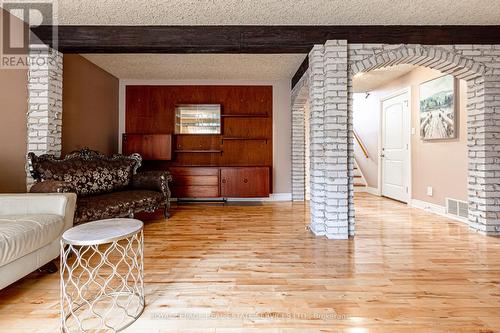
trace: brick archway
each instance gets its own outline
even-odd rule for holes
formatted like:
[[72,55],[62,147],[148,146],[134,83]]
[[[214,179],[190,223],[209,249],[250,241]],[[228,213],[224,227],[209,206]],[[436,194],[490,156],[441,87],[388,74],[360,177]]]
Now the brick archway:
[[[354,156],[352,128],[352,82],[355,74],[398,64],[412,64],[436,69],[467,81],[468,89],[468,145],[469,175],[468,179],[469,207],[469,226],[473,229],[489,235],[500,235],[500,213],[495,206],[500,202],[500,167],[495,171],[500,163],[500,144],[500,76],[500,45],[451,45],[429,46],[425,45],[351,44],[341,40],[334,40],[315,46],[309,55],[309,69],[307,73],[309,92],[308,99],[311,106],[311,163],[310,167],[311,173],[311,230],[318,235],[325,235],[329,238],[344,239],[354,235],[355,228],[353,198],[353,162]],[[293,121],[292,142],[296,142],[294,135],[298,123]],[[292,111],[295,115],[301,109],[293,104]]]
[[[365,45],[361,44],[351,44],[349,48],[349,72],[353,75],[360,72],[365,72],[377,69],[383,67],[394,66],[400,64],[409,64],[427,67],[438,70],[445,73],[451,74],[460,79],[469,80],[483,75],[487,72],[487,68],[485,64],[462,55],[457,52],[456,47],[444,46],[400,45],[385,45],[381,47],[374,47],[370,44]],[[372,55],[366,55],[372,52]]]

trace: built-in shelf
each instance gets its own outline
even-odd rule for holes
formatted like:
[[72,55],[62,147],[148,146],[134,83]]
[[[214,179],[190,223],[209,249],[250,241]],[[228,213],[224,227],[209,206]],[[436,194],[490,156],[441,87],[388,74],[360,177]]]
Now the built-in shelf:
[[247,140],[262,141],[266,141],[266,144],[269,139],[267,138],[256,138],[238,137],[223,137],[222,140]]
[[222,150],[196,150],[192,149],[192,150],[183,149],[181,150],[176,150],[173,152],[178,153],[222,153]]
[[222,117],[237,118],[267,118],[269,117],[268,114],[224,114],[220,116]]
[[221,136],[221,134],[207,133],[198,134],[186,133],[181,133],[177,134],[171,134],[174,136],[194,136],[192,135],[200,136],[200,137],[205,135],[206,136]]

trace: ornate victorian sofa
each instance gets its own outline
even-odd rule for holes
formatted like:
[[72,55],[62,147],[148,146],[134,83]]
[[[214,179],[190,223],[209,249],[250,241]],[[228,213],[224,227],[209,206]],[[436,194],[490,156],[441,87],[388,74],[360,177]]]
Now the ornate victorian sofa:
[[37,156],[33,153],[28,153],[28,168],[36,183],[31,187],[30,192],[35,193],[45,193],[56,192],[61,193],[72,192],[77,194],[77,201],[74,222],[76,224],[107,218],[131,216],[135,213],[143,211],[152,212],[164,205],[165,211],[165,217],[169,218],[169,207],[170,192],[168,184],[172,179],[170,173],[166,171],[148,171],[136,173],[142,162],[142,157],[138,153],[127,156],[118,154],[108,157],[98,152],[85,148],[66,155],[64,159],[59,159],[52,155],[45,155]]

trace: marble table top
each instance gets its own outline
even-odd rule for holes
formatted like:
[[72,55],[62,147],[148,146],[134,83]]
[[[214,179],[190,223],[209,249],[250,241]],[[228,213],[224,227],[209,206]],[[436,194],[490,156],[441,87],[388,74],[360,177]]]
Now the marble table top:
[[67,230],[62,236],[63,243],[74,245],[96,245],[110,243],[119,240],[124,239],[137,233],[143,228],[143,222],[137,219],[125,218],[113,218],[86,223],[79,225]]

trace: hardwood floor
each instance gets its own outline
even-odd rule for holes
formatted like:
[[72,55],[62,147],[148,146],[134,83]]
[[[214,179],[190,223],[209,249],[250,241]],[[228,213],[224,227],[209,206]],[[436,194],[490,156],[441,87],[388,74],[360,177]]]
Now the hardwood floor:
[[[307,207],[300,203],[278,203],[242,206],[185,205],[175,208],[171,220],[147,222],[145,230],[145,278],[147,306],[141,318],[125,332],[167,332],[288,332],[339,332],[354,333],[393,332],[500,332],[500,239],[483,236],[470,231],[464,224],[408,207],[400,203],[366,194],[356,194],[357,236],[349,241],[336,241],[313,237],[307,229]],[[0,292],[0,332],[57,332],[59,323],[59,287],[57,274],[47,275],[34,273]]]

